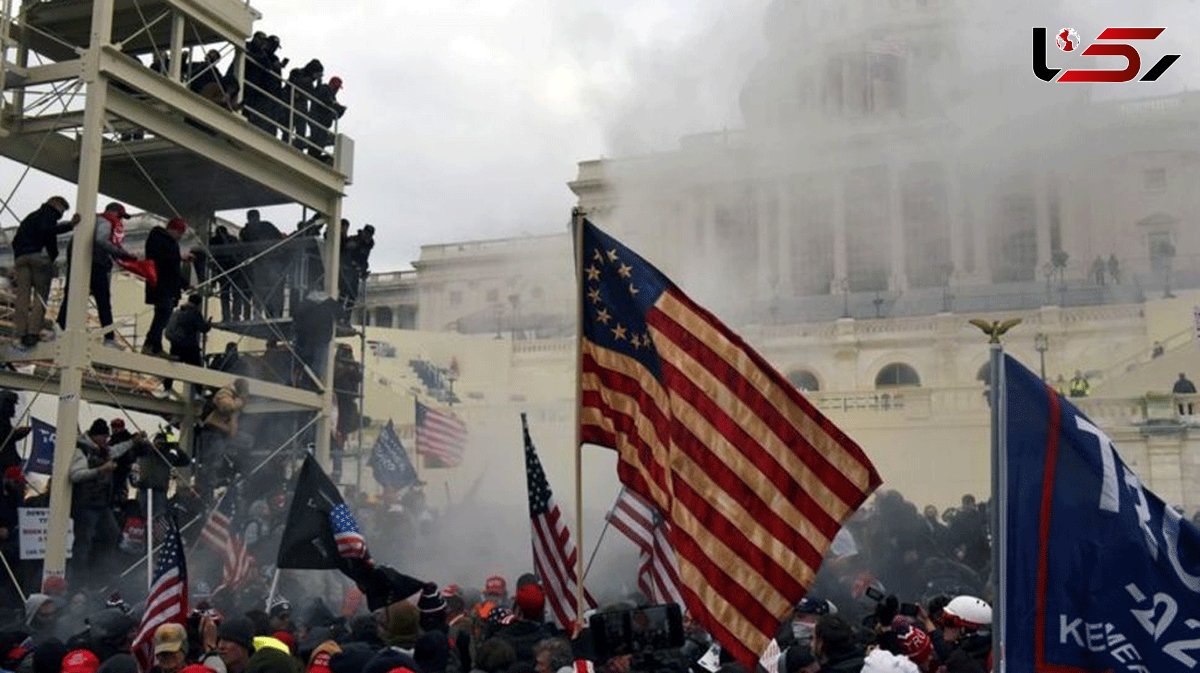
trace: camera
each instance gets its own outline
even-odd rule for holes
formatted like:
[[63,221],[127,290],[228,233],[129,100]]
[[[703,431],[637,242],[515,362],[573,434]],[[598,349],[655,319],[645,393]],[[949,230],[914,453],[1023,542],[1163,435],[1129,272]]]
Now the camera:
[[666,650],[678,649],[684,645],[684,633],[681,608],[676,604],[672,603],[597,614],[590,617],[589,624],[598,661],[606,661],[614,657],[629,655],[647,655]]

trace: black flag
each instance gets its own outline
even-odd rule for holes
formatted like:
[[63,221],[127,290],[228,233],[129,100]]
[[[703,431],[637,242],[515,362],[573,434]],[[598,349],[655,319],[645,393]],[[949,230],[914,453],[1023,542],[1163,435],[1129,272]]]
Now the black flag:
[[347,569],[350,560],[365,556],[365,542],[336,486],[323,471],[315,459],[309,454],[301,468],[283,533],[276,566],[280,568],[303,569]]

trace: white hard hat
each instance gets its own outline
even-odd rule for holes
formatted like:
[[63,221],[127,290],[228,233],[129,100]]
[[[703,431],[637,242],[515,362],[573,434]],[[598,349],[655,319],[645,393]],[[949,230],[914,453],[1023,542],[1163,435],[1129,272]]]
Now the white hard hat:
[[944,609],[944,621],[947,626],[955,626],[963,628],[978,628],[992,625],[992,608],[988,603],[979,598],[965,595],[956,597],[947,604]]

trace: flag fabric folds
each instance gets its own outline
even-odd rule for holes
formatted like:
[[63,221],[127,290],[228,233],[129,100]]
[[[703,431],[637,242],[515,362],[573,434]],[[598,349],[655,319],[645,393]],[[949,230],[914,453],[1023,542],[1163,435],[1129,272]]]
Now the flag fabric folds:
[[323,471],[313,456],[309,454],[302,465],[293,496],[282,538],[276,565],[282,569],[339,569],[345,571],[349,560],[365,558],[367,552],[366,542],[352,514],[335,485]]
[[639,548],[638,586],[643,595],[655,603],[677,603],[684,607],[684,601],[680,593],[676,558],[669,541],[669,526],[652,506],[642,498],[628,489],[623,489],[608,516],[611,525],[631,540]]
[[[525,418],[522,413],[525,464],[527,480],[534,566],[544,588],[547,604],[559,625],[568,630],[573,626],[581,612],[577,605],[577,573],[578,553],[562,512],[555,501],[531,438]],[[588,607],[595,607],[595,602],[584,592]]]
[[254,559],[249,555],[243,537],[236,533],[238,493],[231,488],[225,492],[207,519],[201,532],[201,539],[222,560],[222,580],[217,589],[238,589],[252,576],[254,568]]
[[418,480],[415,468],[395,430],[393,422],[390,420],[376,439],[370,460],[370,464],[375,479],[382,487],[394,489],[404,488],[415,484]]
[[620,481],[654,506],[670,526],[668,536],[677,558],[680,587],[688,612],[743,664],[750,666],[774,635],[778,624],[810,586],[824,554],[843,523],[881,482],[863,451],[804,398],[756,352],[706,310],[697,305],[656,268],[587,221],[580,224],[580,289],[582,302],[580,408],[582,441],[617,449]]
[[52,473],[53,456],[56,437],[56,427],[37,418],[31,418],[31,439],[29,457],[26,463],[25,472],[30,473],[38,473],[48,475]]
[[152,576],[152,584],[144,613],[131,649],[142,670],[149,671],[153,665],[153,636],[156,629],[163,624],[176,623],[186,627],[188,611],[187,577],[185,556],[179,531],[173,519],[169,517],[162,545],[158,551]]
[[416,452],[425,457],[427,467],[435,468],[444,467],[455,467],[462,463],[467,439],[467,428],[464,422],[450,411],[439,411],[416,400],[415,432],[416,436]]
[[1006,355],[1002,383],[1006,404],[1006,521],[1003,530],[1006,568],[1004,619],[1007,670],[1076,673],[1113,670],[1180,671],[1193,670],[1200,661],[1200,532],[1175,509],[1143,486],[1137,474],[1122,460],[1110,438],[1075,406],[1014,359]]

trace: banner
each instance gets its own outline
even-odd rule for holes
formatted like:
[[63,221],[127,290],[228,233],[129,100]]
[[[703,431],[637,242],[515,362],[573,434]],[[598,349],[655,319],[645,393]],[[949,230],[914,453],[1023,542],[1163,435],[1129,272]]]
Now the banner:
[[1004,616],[1007,632],[1007,670],[1061,673],[1098,673],[1104,671],[1190,671],[1200,663],[1200,532],[1141,483],[1137,474],[1122,461],[1111,439],[1075,407],[1011,357],[1006,357],[1004,373],[1006,386],[1007,486],[1006,560],[1007,586]]
[[391,419],[378,436],[374,445],[370,461],[374,477],[379,484],[386,488],[398,489],[413,485],[418,481],[416,471],[404,447],[395,430],[393,423]]
[[[20,550],[19,559],[24,560],[40,560],[45,558],[49,523],[49,508],[20,507],[18,511],[18,537]],[[74,520],[68,520],[68,529],[66,549],[70,559],[74,540]]]
[[52,473],[53,456],[56,439],[56,427],[33,417],[31,424],[32,431],[30,435],[30,452],[25,469],[25,473],[38,473],[48,475]]

